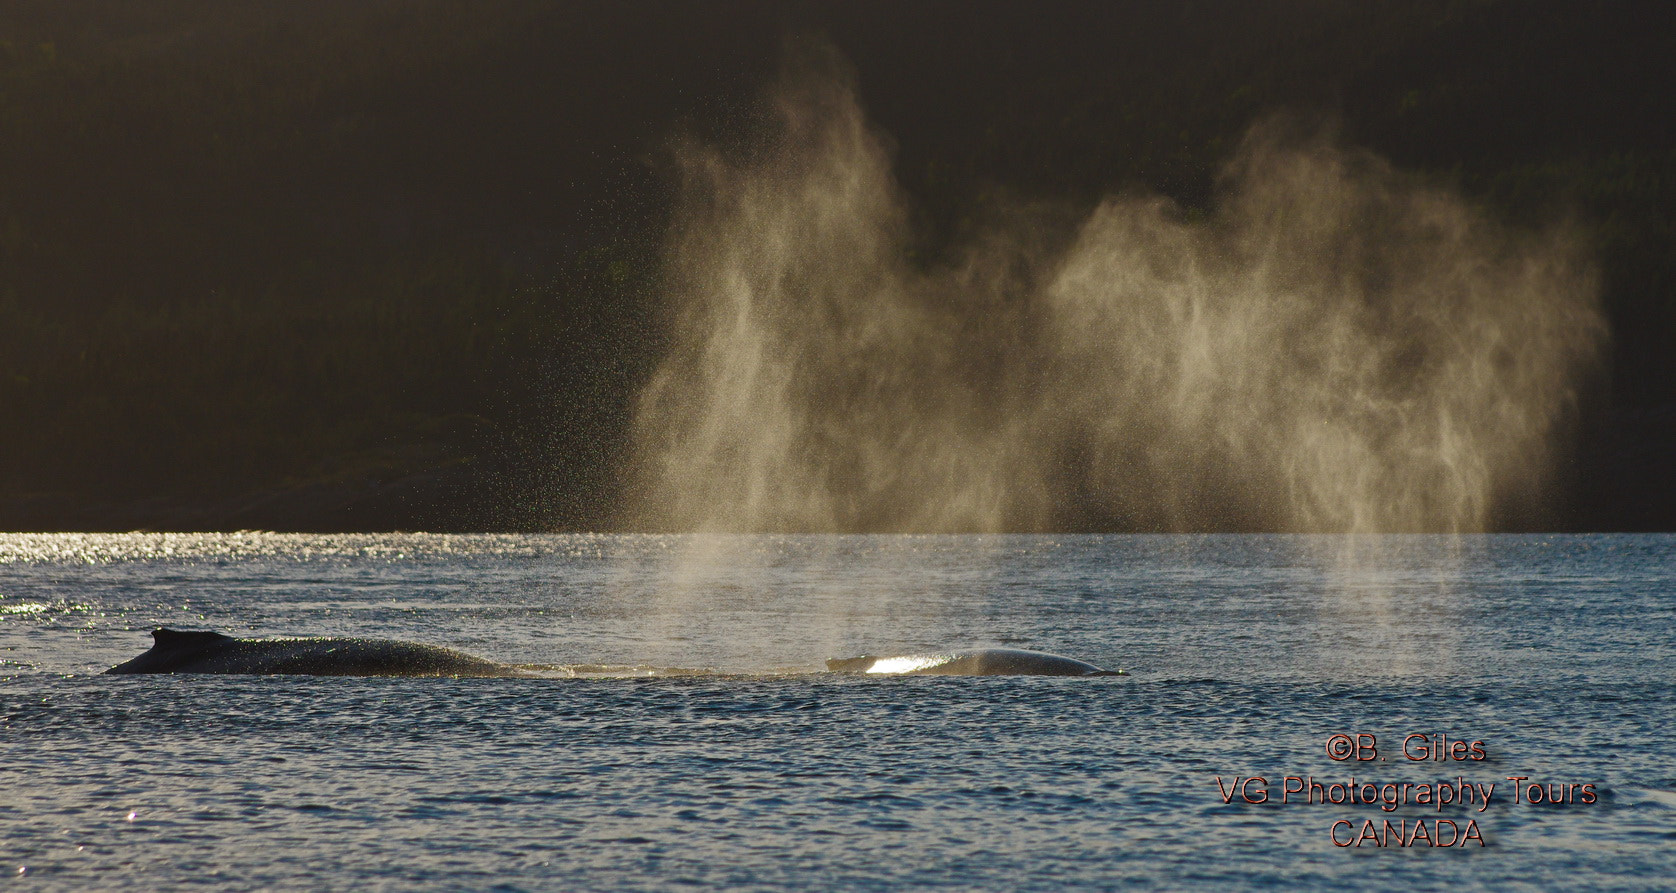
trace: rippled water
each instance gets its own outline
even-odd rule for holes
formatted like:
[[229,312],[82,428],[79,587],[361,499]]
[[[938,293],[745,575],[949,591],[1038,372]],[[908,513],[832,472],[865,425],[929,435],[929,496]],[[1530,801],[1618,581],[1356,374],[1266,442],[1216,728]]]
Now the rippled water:
[[[827,537],[131,535],[0,535],[0,869],[22,888],[94,889],[139,883],[171,889],[990,889],[1459,887],[1667,889],[1676,872],[1676,537]],[[506,662],[715,669],[719,676],[561,679],[379,679],[96,675],[145,649],[158,624],[252,635],[366,635],[440,643]],[[854,678],[818,674],[826,657],[978,644],[1040,648],[1131,671],[1130,678]],[[1277,804],[1284,776],[1415,784],[1459,779],[1497,786],[1489,808]],[[1363,820],[1475,822],[1486,844],[1444,849],[1333,845],[1356,837]],[[1400,748],[1409,733],[1484,743],[1485,761],[1411,762]],[[1595,803],[1514,803],[1508,777],[1593,786]],[[1383,762],[1331,761],[1325,746],[1334,734],[1372,734]],[[1268,779],[1273,800],[1225,803],[1222,790],[1253,774]]]

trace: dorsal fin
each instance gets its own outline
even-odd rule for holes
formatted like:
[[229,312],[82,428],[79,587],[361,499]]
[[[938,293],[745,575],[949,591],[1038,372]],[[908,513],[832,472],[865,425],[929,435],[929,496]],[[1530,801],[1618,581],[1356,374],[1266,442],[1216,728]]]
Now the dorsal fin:
[[200,647],[221,642],[232,641],[231,637],[211,631],[188,631],[159,628],[153,631],[154,647],[165,648],[179,648]]

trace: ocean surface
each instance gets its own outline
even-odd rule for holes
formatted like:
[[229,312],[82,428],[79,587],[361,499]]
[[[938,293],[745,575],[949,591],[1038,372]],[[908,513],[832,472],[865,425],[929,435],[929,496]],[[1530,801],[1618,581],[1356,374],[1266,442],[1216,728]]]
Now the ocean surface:
[[[602,890],[1671,889],[1676,880],[1676,536],[1658,535],[1422,537],[1153,536],[841,537],[247,535],[0,535],[0,876],[16,889]],[[505,662],[548,666],[541,679],[453,679],[99,675],[147,648],[158,625],[248,635],[358,635],[437,643]],[[1131,677],[864,677],[821,674],[825,658],[988,644],[1040,649],[1130,671]],[[1490,802],[1435,802],[1485,788]]]

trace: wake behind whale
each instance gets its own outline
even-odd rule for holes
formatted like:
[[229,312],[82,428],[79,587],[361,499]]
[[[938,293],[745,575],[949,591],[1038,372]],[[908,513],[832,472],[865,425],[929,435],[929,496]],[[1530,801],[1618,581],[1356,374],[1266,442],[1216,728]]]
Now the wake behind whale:
[[[105,674],[202,674],[445,677],[533,677],[555,672],[568,676],[665,676],[730,675],[707,670],[638,667],[624,668],[509,665],[439,646],[392,640],[352,637],[235,638],[211,631],[185,631],[160,628],[153,631],[153,648],[107,670]],[[871,656],[826,660],[827,672],[872,675],[1022,675],[1083,676],[1128,675],[1122,670],[1109,671],[1073,658],[1022,649],[961,649],[957,650],[885,657]]]

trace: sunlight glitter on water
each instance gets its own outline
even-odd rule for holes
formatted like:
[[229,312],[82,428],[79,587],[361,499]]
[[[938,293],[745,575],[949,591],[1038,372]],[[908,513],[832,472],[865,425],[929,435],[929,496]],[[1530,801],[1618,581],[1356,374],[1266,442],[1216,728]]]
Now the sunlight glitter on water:
[[599,557],[603,546],[620,544],[624,538],[595,534],[558,534],[542,536],[482,534],[380,533],[361,534],[302,534],[247,531],[234,533],[0,533],[0,565],[22,563],[69,563],[102,564],[138,561],[203,561],[259,558],[389,560],[475,555],[506,557]]

